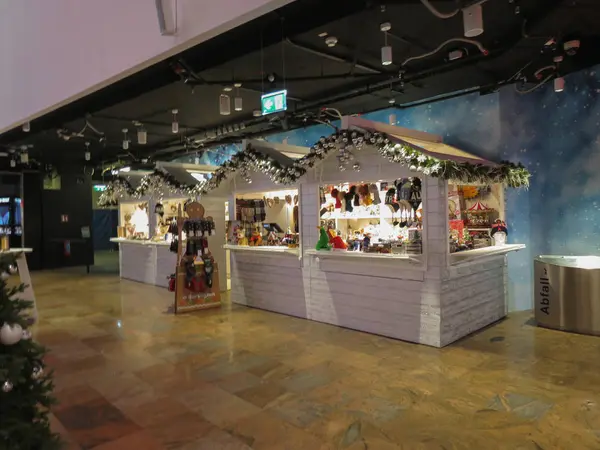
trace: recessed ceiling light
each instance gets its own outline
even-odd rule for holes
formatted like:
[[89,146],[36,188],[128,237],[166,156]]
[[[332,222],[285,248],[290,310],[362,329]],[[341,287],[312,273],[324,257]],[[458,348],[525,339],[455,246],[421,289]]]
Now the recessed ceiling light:
[[229,92],[233,90],[233,87],[228,85],[226,86],[224,86],[223,89],[225,92]]
[[328,34],[327,32],[322,32],[317,35],[322,38],[323,38],[329,35]]

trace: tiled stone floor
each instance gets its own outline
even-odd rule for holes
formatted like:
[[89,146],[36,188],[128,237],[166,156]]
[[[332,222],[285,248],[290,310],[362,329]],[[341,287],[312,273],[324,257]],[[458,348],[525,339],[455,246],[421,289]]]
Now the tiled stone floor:
[[174,317],[165,312],[172,298],[165,290],[125,281],[107,273],[87,275],[72,271],[33,274],[41,319],[34,334],[51,349],[47,363],[55,369],[56,395],[61,403],[53,410],[52,423],[69,443],[68,449],[288,450],[497,449],[600,449],[600,434],[600,339],[541,329],[528,325],[529,314],[518,314],[442,351],[257,310],[229,307]]

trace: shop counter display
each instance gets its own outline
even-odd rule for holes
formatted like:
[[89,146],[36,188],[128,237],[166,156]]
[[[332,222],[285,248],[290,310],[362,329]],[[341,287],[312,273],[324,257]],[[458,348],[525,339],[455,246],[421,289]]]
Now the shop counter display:
[[119,257],[120,277],[128,280],[165,287],[168,287],[168,283],[169,277],[172,272],[176,258],[169,250],[171,243],[164,241],[158,241],[134,239],[116,238],[112,238],[111,242],[119,244]]
[[280,254],[284,253],[299,256],[299,248],[292,248],[285,246],[253,246],[231,245],[227,244],[223,246],[224,249],[229,250],[245,252],[249,252],[268,253]]

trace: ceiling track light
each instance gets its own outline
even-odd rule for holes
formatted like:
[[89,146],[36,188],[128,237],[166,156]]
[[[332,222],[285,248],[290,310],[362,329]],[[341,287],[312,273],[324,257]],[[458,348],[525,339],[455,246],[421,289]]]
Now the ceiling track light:
[[20,162],[23,164],[28,164],[29,160],[29,157],[26,145],[21,148],[20,158]]
[[15,168],[16,167],[16,163],[15,159],[11,159],[10,162],[10,166],[11,168]]
[[231,109],[230,98],[229,96],[225,94],[221,94],[219,98],[219,111],[221,115],[230,115],[231,113]]
[[236,89],[236,95],[234,99],[234,110],[239,112],[243,110],[243,100],[241,96],[240,95],[239,90],[243,84],[239,83],[235,83],[234,86]]
[[463,14],[464,36],[471,38],[481,35],[484,31],[483,16],[482,4],[475,4],[462,10]]
[[337,37],[333,36],[327,36],[325,40],[326,45],[331,48],[337,46],[335,45],[339,42],[338,41]]
[[565,79],[562,77],[558,77],[554,79],[554,88],[555,92],[559,93],[564,91],[565,85]]
[[129,129],[125,128],[121,130],[123,131],[124,137],[122,142],[122,146],[123,150],[128,150],[129,148],[129,140],[127,134]]
[[90,142],[85,142],[86,150],[84,154],[85,159],[86,161],[90,161],[91,159],[91,153],[89,149],[90,145]]
[[391,65],[393,60],[393,54],[392,48],[388,43],[387,34],[391,29],[391,22],[385,22],[380,25],[380,30],[384,35],[384,45],[381,49],[381,62],[383,66]]
[[30,132],[31,128],[31,125],[29,121],[28,121],[24,123],[23,123],[22,127],[22,131],[25,132]]
[[137,130],[137,136],[138,144],[143,145],[147,144],[147,132],[143,126]]
[[179,128],[178,117],[177,118],[178,113],[178,109],[174,109],[171,111],[173,116],[172,123],[172,132],[173,134],[177,134],[179,132]]

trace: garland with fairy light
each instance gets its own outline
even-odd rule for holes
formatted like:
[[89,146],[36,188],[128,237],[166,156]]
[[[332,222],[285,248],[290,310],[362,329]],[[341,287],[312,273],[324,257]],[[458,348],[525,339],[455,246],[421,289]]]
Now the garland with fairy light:
[[[327,137],[321,137],[308,154],[294,162],[293,166],[300,168],[312,167],[319,161],[328,156],[331,151],[338,149],[339,170],[346,170],[348,163],[354,160],[354,150],[359,151],[366,145],[374,146],[382,156],[392,162],[407,166],[411,171],[420,172],[428,176],[467,183],[480,183],[487,184],[500,183],[515,188],[529,186],[530,173],[523,165],[505,162],[492,166],[457,162],[430,157],[419,150],[407,144],[394,143],[384,133],[341,130]],[[360,171],[360,164],[354,162],[353,167],[355,171]]]
[[294,182],[306,172],[305,168],[294,165],[287,167],[283,165],[270,156],[262,154],[248,145],[246,149],[233,155],[230,160],[218,167],[208,180],[192,185],[181,183],[172,175],[158,169],[142,178],[139,186],[135,190],[125,178],[119,177],[109,183],[100,196],[98,204],[102,207],[117,205],[121,198],[134,198],[138,199],[147,196],[181,195],[192,199],[207,193],[216,188],[233,173],[238,172],[248,183],[252,182],[249,172],[253,171],[266,174],[276,184],[289,184]]
[[375,147],[381,156],[392,162],[407,166],[411,171],[423,173],[428,176],[466,183],[477,183],[488,184],[501,183],[513,188],[529,186],[530,173],[523,165],[505,162],[492,166],[438,159],[427,155],[416,148],[404,143],[395,143],[384,133],[353,130],[341,130],[327,137],[321,137],[317,143],[312,146],[308,154],[296,160],[289,166],[283,165],[270,156],[258,152],[249,145],[243,150],[233,155],[231,159],[219,166],[208,180],[194,185],[187,185],[179,182],[171,175],[160,170],[156,170],[142,179],[139,187],[135,190],[126,179],[119,178],[108,184],[99,201],[100,206],[116,205],[122,197],[139,198],[148,195],[180,195],[194,198],[205,194],[215,189],[233,173],[239,173],[246,182],[251,183],[250,170],[268,175],[274,184],[290,185],[294,183],[310,169],[336,149],[340,171],[345,171],[350,162],[355,171],[360,171],[360,164],[355,161],[354,151],[359,151],[366,145]]

